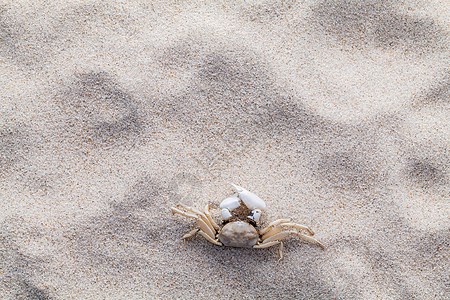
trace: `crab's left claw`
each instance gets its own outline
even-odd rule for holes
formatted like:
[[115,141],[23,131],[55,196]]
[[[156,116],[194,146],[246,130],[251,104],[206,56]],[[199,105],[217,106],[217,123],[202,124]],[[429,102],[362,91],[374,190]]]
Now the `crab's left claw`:
[[221,202],[220,207],[222,210],[221,212],[223,220],[227,220],[231,218],[232,216],[231,211],[241,206],[241,201],[237,195],[234,195],[227,198]]

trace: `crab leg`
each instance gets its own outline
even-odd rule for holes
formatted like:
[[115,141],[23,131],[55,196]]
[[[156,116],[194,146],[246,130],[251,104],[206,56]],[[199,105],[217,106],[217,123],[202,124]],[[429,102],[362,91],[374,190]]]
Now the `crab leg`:
[[289,223],[292,221],[288,219],[279,219],[269,223],[269,225],[268,226],[260,231],[260,234],[263,235],[266,233],[273,227],[283,223]]
[[199,210],[195,208],[185,205],[181,203],[180,203],[175,206],[180,207],[181,207],[189,211],[199,215],[203,215],[203,213]]
[[279,259],[280,261],[283,257],[283,252],[282,254],[283,249],[283,245],[282,241],[273,241],[269,242],[255,245],[254,244],[253,248],[261,249],[270,247],[278,245],[280,245],[279,248]]
[[269,232],[269,233],[262,237],[262,245],[273,242],[274,241],[280,240],[292,234],[296,235],[305,240],[317,244],[323,248],[327,248],[321,243],[317,240],[309,236],[300,233],[294,230],[286,231],[280,231],[276,233],[275,234],[275,230],[278,228],[274,228],[274,231]]
[[[303,239],[307,241],[315,243],[325,249],[325,246],[315,239],[309,236],[300,233],[295,230],[281,231],[280,227],[276,227],[272,229],[261,238],[262,242],[259,244],[254,246],[254,248],[264,248],[280,244],[279,253],[280,257],[280,261],[283,257],[282,251],[283,249],[283,244],[281,240],[286,237],[293,234],[298,236]],[[297,226],[291,226],[287,226],[297,228]],[[287,224],[282,224],[279,226],[283,226]],[[300,225],[301,228],[305,227]],[[298,224],[293,224],[296,225]]]
[[262,239],[263,241],[272,236],[278,233],[282,230],[281,227],[274,227],[271,229],[261,237],[261,241]]
[[[196,221],[197,225],[201,228],[201,232],[203,232],[209,236],[210,238],[214,239],[216,235],[216,231],[215,230],[209,222],[208,218],[202,213],[196,209],[191,208],[187,206],[179,204],[178,206],[180,206],[191,212],[184,212],[177,208],[173,207],[171,207],[172,213],[177,213],[190,218],[196,219]],[[188,235],[189,238],[189,232],[187,235]]]
[[214,239],[216,234],[215,235],[215,230],[212,228],[200,218],[198,218],[196,222],[200,226],[201,230],[213,239]]
[[274,241],[266,243],[265,243],[254,245],[253,248],[257,248],[259,249],[266,248],[277,245],[281,243],[281,241]]
[[214,228],[205,214],[199,210],[195,208],[190,207],[183,204],[179,204],[176,206],[179,206],[187,210],[188,211],[193,213],[199,216],[209,227]]
[[278,225],[281,226],[285,226],[295,228],[300,230],[304,230],[308,231],[311,235],[314,235],[314,233],[311,229],[306,226],[294,223],[285,223]]
[[179,208],[171,207],[171,210],[173,214],[177,213],[183,216],[195,219],[198,219],[198,216],[191,213],[184,212],[178,209]]
[[203,236],[206,240],[214,244],[219,246],[223,246],[224,245],[220,242],[212,238],[204,232],[203,231],[199,231],[199,234]]
[[296,232],[294,231],[283,231],[278,233],[274,235],[273,235],[266,239],[263,239],[262,244],[271,243],[269,242],[280,240],[292,234],[296,234]]
[[210,213],[209,206],[208,204],[207,204],[204,209],[204,213],[208,219],[213,228],[217,231],[219,230],[219,226],[217,224],[213,219]]
[[280,241],[279,252],[279,258],[278,262],[279,261],[283,259],[283,251],[284,245],[282,241]]
[[194,229],[184,235],[182,238],[184,240],[185,240],[192,237],[193,236],[200,230],[198,229]]
[[303,239],[307,241],[312,242],[317,244],[324,249],[326,249],[326,247],[321,243],[317,240],[309,236],[301,234],[302,233],[294,232],[296,235]]

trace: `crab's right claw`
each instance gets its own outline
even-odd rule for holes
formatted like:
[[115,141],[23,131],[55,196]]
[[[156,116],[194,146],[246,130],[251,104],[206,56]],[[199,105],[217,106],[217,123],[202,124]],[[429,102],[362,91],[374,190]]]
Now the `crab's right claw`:
[[251,210],[259,209],[263,211],[266,209],[266,205],[264,201],[255,194],[243,188],[236,185],[232,184],[234,186],[238,193],[239,198],[243,201],[246,206]]

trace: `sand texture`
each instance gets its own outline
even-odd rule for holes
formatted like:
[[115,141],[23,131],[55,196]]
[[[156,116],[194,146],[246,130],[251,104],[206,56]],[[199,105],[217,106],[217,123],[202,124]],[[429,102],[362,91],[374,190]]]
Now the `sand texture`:
[[[0,10],[0,299],[449,299],[449,169],[450,165],[449,54],[449,5],[447,1],[285,0],[237,1],[2,1]],[[214,219],[220,221],[219,203],[233,192],[232,182],[258,194],[268,205],[261,224],[285,217],[314,229],[315,237],[328,247],[324,250],[295,236],[284,239],[284,260],[278,262],[278,248],[248,249],[215,246],[198,235],[183,243],[181,237],[195,227],[194,220],[171,214],[170,207],[180,202],[200,209],[211,203]]]

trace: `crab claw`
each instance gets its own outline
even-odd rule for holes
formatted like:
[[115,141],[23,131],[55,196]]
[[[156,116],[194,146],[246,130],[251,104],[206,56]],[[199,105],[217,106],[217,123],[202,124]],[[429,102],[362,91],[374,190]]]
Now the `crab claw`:
[[230,210],[230,211],[235,209],[239,207],[241,205],[240,203],[240,199],[236,196],[238,195],[234,195],[232,196],[231,196],[222,201],[220,205],[220,208],[226,208]]
[[229,209],[225,208],[224,207],[221,211],[222,218],[223,220],[227,220],[231,218],[232,216],[232,215]]
[[239,198],[240,198],[249,209],[253,210],[257,209],[264,210],[266,209],[266,205],[264,201],[256,195],[253,193],[243,188],[236,185],[232,184],[238,193]]

